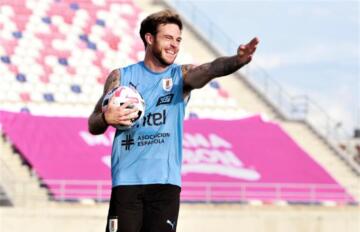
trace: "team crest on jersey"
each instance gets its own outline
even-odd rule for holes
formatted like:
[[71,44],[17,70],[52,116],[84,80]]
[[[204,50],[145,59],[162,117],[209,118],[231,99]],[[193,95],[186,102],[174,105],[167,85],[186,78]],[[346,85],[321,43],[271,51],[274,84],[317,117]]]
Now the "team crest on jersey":
[[171,77],[166,77],[168,78],[164,78],[162,81],[163,87],[164,90],[169,92],[169,90],[170,92],[173,86],[173,82]]

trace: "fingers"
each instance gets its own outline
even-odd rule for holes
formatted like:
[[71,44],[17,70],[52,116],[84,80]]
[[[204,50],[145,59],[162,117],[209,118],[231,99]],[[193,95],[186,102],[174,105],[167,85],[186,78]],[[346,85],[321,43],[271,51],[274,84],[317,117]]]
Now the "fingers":
[[118,119],[120,121],[131,121],[137,118],[138,116],[138,110],[136,109],[132,109],[128,110],[129,109],[125,110],[120,113],[119,112]]
[[258,42],[259,44],[259,39],[256,37],[252,39],[246,46],[246,48],[250,54],[254,53],[257,47]]
[[114,125],[119,125],[128,126],[132,125],[136,118],[137,120],[138,116],[138,110],[136,109],[124,109],[124,110],[117,112],[113,114],[113,119],[111,120],[111,124]]
[[253,48],[248,48],[248,52],[249,54],[253,54],[256,50],[256,47],[251,47]]
[[238,54],[241,56],[251,56],[256,50],[258,42],[259,44],[259,39],[256,37],[254,37],[248,44],[244,45],[240,45],[238,49]]
[[109,104],[108,110],[105,113],[105,117],[107,122],[112,125],[124,125],[128,126],[133,124],[132,123],[138,118],[138,110],[133,106],[134,100],[129,100],[121,105],[121,106],[113,104]]
[[117,108],[118,114],[118,119],[117,117],[118,123],[118,124],[125,125],[131,125],[133,122],[138,116],[138,109],[134,108],[133,105],[133,103],[137,102],[132,99],[130,99],[130,100],[126,102],[119,107]]
[[259,41],[256,37],[249,42],[249,43],[244,46],[245,51],[246,50],[245,52],[248,53],[253,53],[256,49],[257,45],[259,42]]
[[238,53],[240,56],[245,55],[251,55],[256,51],[256,47],[244,47],[246,48],[240,47]]
[[249,45],[247,46],[256,47],[256,45],[260,42],[258,38],[256,37],[255,37],[247,44]]

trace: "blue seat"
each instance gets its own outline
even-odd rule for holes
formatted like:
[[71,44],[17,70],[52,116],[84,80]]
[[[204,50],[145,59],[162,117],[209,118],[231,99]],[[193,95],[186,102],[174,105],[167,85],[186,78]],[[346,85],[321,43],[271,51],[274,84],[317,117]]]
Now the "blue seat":
[[18,39],[22,38],[22,33],[20,31],[16,31],[12,33],[13,36]]
[[199,118],[199,117],[196,113],[192,112],[191,113],[190,111],[189,116],[190,119]]
[[87,42],[87,46],[89,49],[96,50],[97,50],[96,44],[90,41]]
[[20,112],[25,113],[30,113],[30,109],[27,107],[25,106],[21,108],[20,111]]
[[10,57],[8,56],[1,56],[0,58],[3,63],[10,64],[11,62]]
[[44,22],[46,24],[51,24],[52,23],[51,18],[46,16],[47,17],[42,17],[42,22]]
[[16,80],[20,82],[26,82],[27,81],[26,78],[25,74],[19,73],[16,75]]
[[75,93],[81,93],[82,91],[81,92],[81,87],[79,85],[75,84],[71,85],[71,91]]
[[85,42],[89,42],[88,36],[85,34],[81,34],[83,35],[79,35],[80,40],[81,40]]
[[97,25],[105,27],[105,21],[101,19],[97,19],[96,22]]
[[221,88],[220,87],[219,83],[216,81],[211,81],[210,84],[211,87],[217,89]]
[[55,102],[55,99],[53,94],[51,93],[44,93],[43,96],[45,100],[45,101],[50,102]]
[[59,65],[60,64],[66,66],[68,66],[68,62],[66,58],[58,58]]
[[78,4],[78,3],[73,2],[73,3],[70,4],[70,9],[75,11],[79,9],[80,8]]

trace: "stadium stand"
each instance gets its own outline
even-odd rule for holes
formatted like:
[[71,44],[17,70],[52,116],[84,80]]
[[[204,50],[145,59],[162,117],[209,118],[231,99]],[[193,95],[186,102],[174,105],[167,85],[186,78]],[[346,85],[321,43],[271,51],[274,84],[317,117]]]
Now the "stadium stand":
[[[114,1],[122,4],[111,4],[113,1],[104,1],[96,7],[85,1],[40,1],[7,1],[2,7],[2,17],[0,21],[4,27],[0,38],[2,42],[0,48],[1,58],[0,67],[6,83],[2,86],[3,90],[11,88],[13,92],[5,94],[7,92],[2,90],[3,109],[28,111],[35,114],[64,115],[89,115],[89,103],[97,101],[97,93],[101,92],[105,77],[114,68],[135,62],[143,53],[143,45],[137,35],[137,22],[140,16],[140,9],[131,1]],[[191,105],[205,107],[220,106],[229,110],[236,115],[234,100],[229,97],[227,91],[214,82],[206,92],[210,94],[207,98],[199,98],[198,102],[191,103]],[[81,106],[69,111],[65,105],[76,104]],[[205,116],[214,116],[205,112]],[[15,15],[21,15],[20,19]],[[183,57],[189,57],[186,53]]]
[[[93,92],[101,92],[104,79],[112,68],[136,61],[142,55],[142,44],[137,37],[137,23],[140,17],[141,11],[132,1],[114,1],[119,4],[112,4],[112,1],[98,1],[96,7],[85,1],[44,1],[40,2],[32,1],[8,1],[1,7],[3,14],[1,20],[3,26],[1,63],[6,79],[14,93],[4,94],[4,109],[29,112],[44,115],[62,115],[81,116],[88,115],[90,104],[96,101],[97,95]],[[239,119],[253,116],[256,111],[241,109],[226,87],[224,89],[219,81],[213,81],[203,90],[194,92],[188,108],[187,118]],[[274,118],[273,112],[266,113],[262,112],[263,119]],[[115,23],[116,19],[120,19],[119,23]],[[73,103],[81,107],[73,107]]]
[[[143,57],[143,45],[138,36],[138,23],[146,14],[164,8],[150,1],[113,0],[42,0],[2,0],[0,7],[0,103],[1,130],[4,135],[0,151],[1,178],[0,185],[6,194],[8,203],[16,206],[6,211],[0,207],[0,231],[22,231],[24,223],[30,231],[102,231],[107,208],[106,202],[109,196],[109,174],[107,166],[110,159],[103,154],[108,154],[112,133],[110,129],[105,136],[91,137],[86,133],[85,117],[89,115],[102,90],[106,76],[112,69],[132,63]],[[184,205],[179,225],[179,231],[214,231],[225,230],[234,231],[233,227],[253,231],[294,231],[292,226],[308,231],[315,227],[322,231],[343,231],[345,224],[348,231],[356,231],[358,215],[357,203],[360,198],[358,178],[325,142],[303,123],[284,120],[264,98],[242,78],[232,74],[229,78],[214,81],[201,90],[193,91],[186,114],[188,129],[186,136],[191,136],[185,148],[185,167],[189,168],[184,178],[183,200],[194,204]],[[231,141],[231,150],[226,142],[232,137],[225,133],[221,139],[223,146],[219,148],[229,159],[221,159],[211,143],[215,137],[200,137],[197,145],[190,142],[203,131],[194,129],[200,122],[213,119],[222,119],[221,129],[235,118],[240,125],[245,120],[256,119],[243,138],[251,137],[250,130],[255,129],[259,134],[254,133],[252,138],[274,143],[262,133],[278,133],[279,138],[296,156],[294,160],[306,166],[290,166],[299,172],[289,173],[300,176],[289,181],[280,178],[258,183],[225,178],[218,174],[207,179],[205,183],[193,182],[192,176],[198,178],[191,170],[195,161],[190,157],[197,152],[201,164],[234,164],[214,167],[226,171],[235,169],[234,173],[244,171],[255,179],[259,164],[249,158],[255,150],[235,150],[236,145],[246,143]],[[209,48],[208,41],[199,40],[199,35],[194,35],[194,30],[184,29],[184,52],[179,55],[178,63],[200,63],[210,60],[216,56]],[[45,152],[47,145],[56,146],[49,131],[42,131],[41,124],[45,124],[50,130],[52,125],[63,127],[54,129],[69,146],[81,135],[84,142],[106,144],[94,147],[80,145],[78,149],[84,149],[86,154],[98,153],[88,157],[81,157],[76,149],[71,153],[58,148],[59,154]],[[280,164],[292,161],[285,151],[277,163],[267,163],[263,148],[257,154],[260,161],[271,172],[288,170]],[[77,162],[64,162],[76,155],[79,160],[83,158],[96,160],[80,173],[72,174]],[[196,202],[236,202],[230,205],[203,205]],[[76,129],[73,134],[65,134],[64,127]],[[242,155],[249,151],[249,156],[230,156],[241,151]],[[214,151],[201,157],[201,152],[207,149]],[[300,204],[302,208],[292,208],[292,204]],[[26,133],[28,140],[20,141]],[[52,163],[55,159],[60,163],[56,166]],[[23,223],[16,223],[20,215]],[[24,134],[16,136],[16,131]],[[243,125],[237,129],[245,130]],[[356,205],[349,209],[347,205]],[[327,205],[336,207],[323,208]]]

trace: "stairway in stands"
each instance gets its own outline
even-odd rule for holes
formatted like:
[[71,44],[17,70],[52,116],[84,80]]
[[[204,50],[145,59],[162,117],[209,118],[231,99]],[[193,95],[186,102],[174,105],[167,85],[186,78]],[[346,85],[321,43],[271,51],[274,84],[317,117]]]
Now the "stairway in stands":
[[36,175],[22,159],[20,155],[16,153],[10,143],[3,137],[1,137],[0,142],[0,170],[1,168],[0,177],[0,184],[3,190],[11,203],[16,206],[30,207],[36,205],[36,206],[46,204],[48,203],[48,193],[47,189],[41,187],[41,183]]

